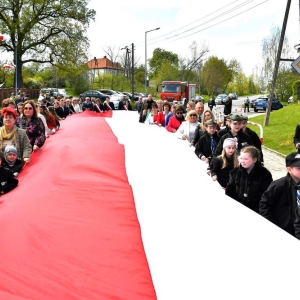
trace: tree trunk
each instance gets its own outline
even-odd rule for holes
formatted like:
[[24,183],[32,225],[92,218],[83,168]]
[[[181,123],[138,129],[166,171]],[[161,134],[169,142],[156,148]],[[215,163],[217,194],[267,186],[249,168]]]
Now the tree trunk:
[[18,91],[18,90],[23,87],[23,83],[22,68],[22,63],[20,50],[18,53],[18,47],[17,47],[14,54],[14,61],[16,68],[15,66],[14,83],[14,87],[16,95]]

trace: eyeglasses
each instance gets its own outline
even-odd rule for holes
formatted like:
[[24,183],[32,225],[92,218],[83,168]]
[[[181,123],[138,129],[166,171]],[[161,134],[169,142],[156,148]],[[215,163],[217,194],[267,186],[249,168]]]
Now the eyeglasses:
[[33,110],[33,108],[31,107],[24,107],[24,110]]
[[190,117],[197,117],[197,115],[195,114],[190,114]]
[[182,116],[183,112],[176,112],[176,114],[181,114]]

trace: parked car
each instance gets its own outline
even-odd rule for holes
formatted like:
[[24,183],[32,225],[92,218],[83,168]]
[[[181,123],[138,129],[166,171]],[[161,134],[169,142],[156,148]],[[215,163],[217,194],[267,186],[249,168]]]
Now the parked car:
[[293,96],[290,96],[288,99],[288,104],[294,103],[293,102]]
[[110,101],[114,103],[115,109],[118,110],[119,103],[123,98],[124,95],[128,101],[129,100],[130,103],[130,100],[128,96],[123,94],[119,92],[115,92],[117,93],[111,95],[110,97]]
[[87,91],[81,94],[80,97],[91,97],[89,98],[93,97],[102,100],[100,101],[104,101],[108,95],[106,95],[100,92],[101,91],[94,90],[90,90],[88,91]]
[[255,99],[250,99],[250,107],[253,108],[254,108],[254,104],[257,99],[258,98],[253,98]]
[[67,93],[66,93],[65,89],[58,89],[58,95],[61,97],[66,97]]
[[[268,97],[260,97],[255,100],[253,108],[256,113],[259,110],[266,110],[268,103]],[[272,102],[272,105],[271,110],[277,110],[283,108],[283,107],[282,103],[275,98],[274,98]]]
[[195,103],[195,104],[199,102],[202,102],[204,105],[204,98],[201,96],[195,96],[193,100]]
[[237,94],[235,93],[229,93],[228,96],[233,100],[237,100],[238,98]]
[[42,88],[40,91],[40,93],[47,94],[51,97],[52,96],[56,98],[57,98],[58,94],[58,89],[56,88]]
[[217,105],[224,105],[224,103],[222,103],[222,99],[223,101],[227,96],[227,94],[220,94],[216,97],[215,102]]
[[137,101],[139,96],[134,93],[134,96],[132,100],[132,96],[132,93],[128,92],[120,92],[125,95],[132,101],[133,100],[136,101]]

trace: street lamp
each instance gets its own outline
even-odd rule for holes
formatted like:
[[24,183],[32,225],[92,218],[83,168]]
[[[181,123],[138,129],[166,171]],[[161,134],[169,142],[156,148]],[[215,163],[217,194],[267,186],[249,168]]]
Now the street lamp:
[[154,29],[153,29],[145,32],[145,93],[147,93],[147,33],[153,31],[161,29],[159,27]]

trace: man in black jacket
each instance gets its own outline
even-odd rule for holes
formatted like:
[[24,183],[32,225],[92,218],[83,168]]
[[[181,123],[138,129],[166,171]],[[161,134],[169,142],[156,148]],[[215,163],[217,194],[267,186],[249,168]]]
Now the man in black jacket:
[[91,103],[91,100],[88,96],[87,98],[86,96],[85,101],[82,105],[82,109],[83,111],[88,110],[93,111],[94,109],[94,105],[92,101]]
[[287,175],[271,183],[269,187],[262,196],[260,203],[259,213],[264,217],[282,229],[294,236],[300,239],[300,198],[297,202],[297,189],[300,193],[300,155],[297,151],[288,155],[286,158]]

